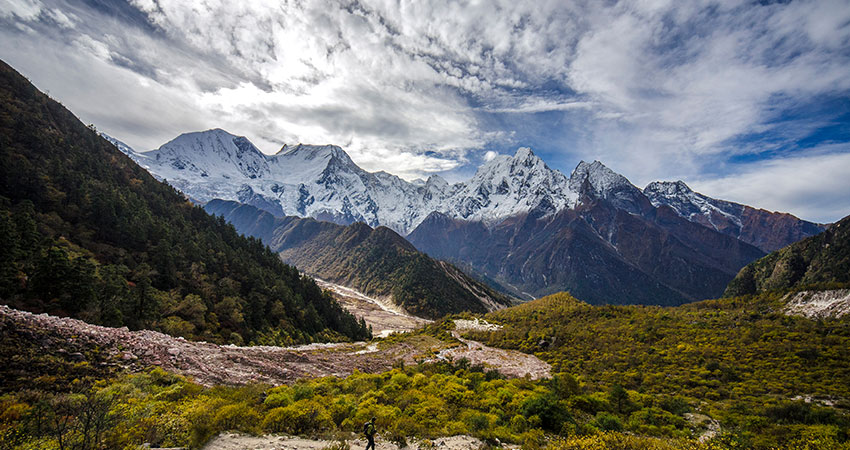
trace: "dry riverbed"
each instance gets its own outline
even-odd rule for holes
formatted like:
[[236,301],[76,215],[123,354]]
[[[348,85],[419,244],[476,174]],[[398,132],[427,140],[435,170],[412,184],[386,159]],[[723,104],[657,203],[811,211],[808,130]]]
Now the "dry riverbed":
[[315,280],[322,288],[330,291],[341,305],[358,318],[363,318],[372,328],[375,337],[385,337],[391,333],[411,331],[432,321],[407,314],[388,300],[376,299],[353,289],[317,279]]

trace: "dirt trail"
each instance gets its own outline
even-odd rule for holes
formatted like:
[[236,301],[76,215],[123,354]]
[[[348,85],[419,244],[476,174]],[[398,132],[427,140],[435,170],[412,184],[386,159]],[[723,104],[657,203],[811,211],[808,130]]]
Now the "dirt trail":
[[341,305],[358,318],[362,318],[372,327],[373,333],[376,337],[385,337],[392,333],[410,331],[432,321],[406,314],[396,306],[387,301],[383,301],[366,295],[356,290],[322,280],[316,279],[317,284],[331,292]]
[[[336,443],[339,441],[319,440],[313,440],[282,435],[274,435],[257,437],[231,433],[224,433],[211,440],[202,450],[308,450],[320,450]],[[483,442],[471,436],[454,436],[445,438],[439,438],[432,441],[434,448],[445,450],[476,450],[482,446]],[[376,440],[376,450],[398,450],[396,445],[382,440],[379,436]],[[365,448],[366,444],[363,439],[346,441],[353,450]],[[418,441],[410,441],[405,449],[415,450],[421,448]]]

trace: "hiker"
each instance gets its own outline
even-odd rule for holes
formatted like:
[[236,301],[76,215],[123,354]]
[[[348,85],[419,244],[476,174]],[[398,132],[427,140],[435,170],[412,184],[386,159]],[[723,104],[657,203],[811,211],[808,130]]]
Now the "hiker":
[[367,443],[366,450],[371,450],[369,449],[375,450],[374,436],[376,433],[375,420],[376,420],[373,416],[369,422],[365,423],[363,431],[367,439]]

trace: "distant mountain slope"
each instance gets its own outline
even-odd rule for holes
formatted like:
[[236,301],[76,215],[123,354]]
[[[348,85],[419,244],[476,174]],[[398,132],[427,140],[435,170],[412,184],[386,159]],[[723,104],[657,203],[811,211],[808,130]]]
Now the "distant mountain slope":
[[288,266],[257,240],[240,237],[231,226],[194,206],[170,186],[162,184],[56,102],[48,98],[5,63],[0,63],[0,264],[0,299],[14,308],[78,317],[98,324],[162,330],[172,334],[218,342],[290,343],[365,338],[369,332],[310,279]]
[[754,247],[681,218],[668,208],[656,209],[649,207],[650,213],[646,217],[626,212],[604,199],[583,198],[576,210],[565,210],[553,215],[531,214],[510,219],[489,228],[480,223],[456,220],[435,212],[407,237],[416,247],[437,258],[468,264],[525,298],[542,296],[565,290],[590,303],[643,304],[674,305],[720,295],[728,282],[740,267],[764,254]]
[[261,239],[282,256],[283,260],[323,279],[355,288],[371,296],[386,297],[409,313],[422,317],[435,318],[446,314],[464,311],[483,312],[511,305],[509,299],[471,278],[450,264],[432,259],[421,253],[397,233],[385,227],[371,228],[362,222],[346,226],[289,216],[277,218],[252,206],[230,201],[214,200],[206,204],[205,209],[212,214],[223,216],[241,232]]
[[655,206],[666,205],[671,207],[680,215],[692,221],[734,237],[753,245],[766,252],[772,252],[804,238],[822,232],[826,226],[802,220],[787,213],[772,212],[732,202],[714,199],[693,191],[682,181],[675,182],[652,182],[643,191]]
[[768,291],[804,287],[808,285],[833,285],[846,286],[850,281],[850,215],[835,223],[822,233],[808,238],[772,253],[744,267],[730,283],[725,292],[726,297],[754,294]]

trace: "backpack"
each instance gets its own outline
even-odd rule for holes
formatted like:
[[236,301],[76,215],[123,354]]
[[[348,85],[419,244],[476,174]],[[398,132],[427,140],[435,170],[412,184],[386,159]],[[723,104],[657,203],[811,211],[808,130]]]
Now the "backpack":
[[375,428],[371,421],[370,422],[366,422],[363,427],[363,433],[367,436],[373,436],[375,433]]

